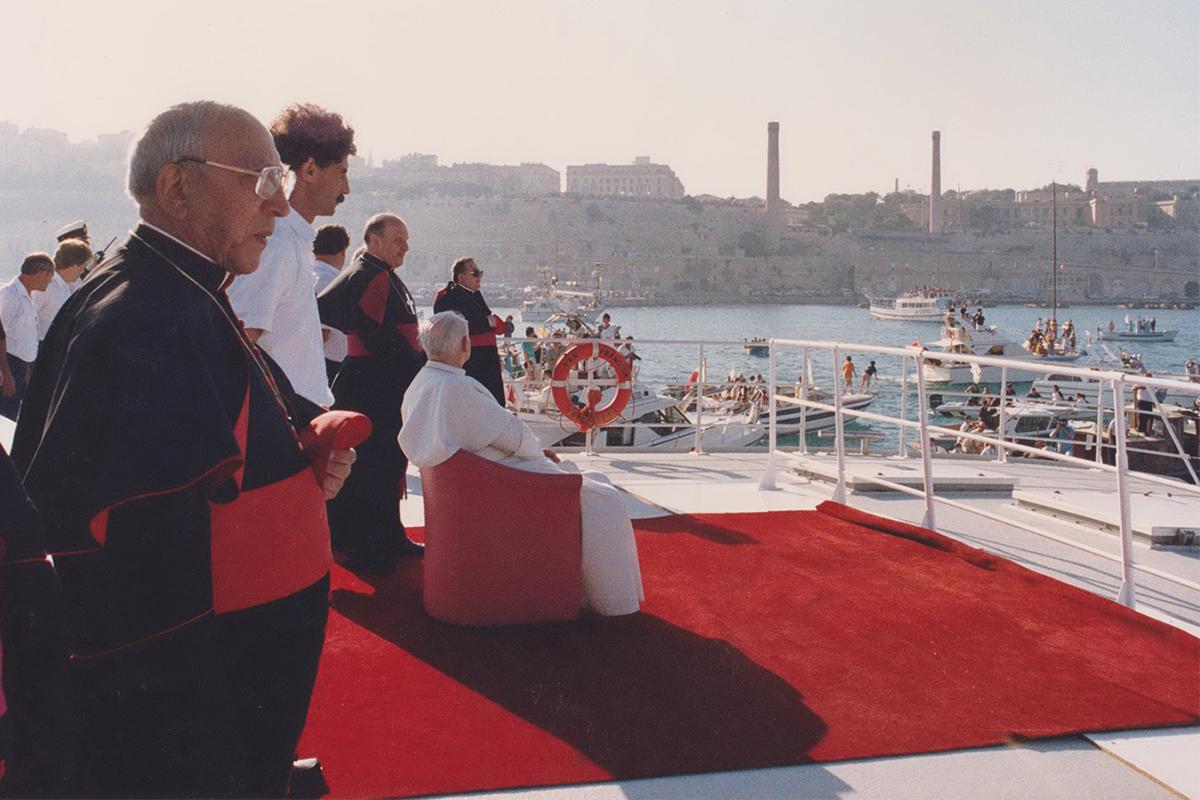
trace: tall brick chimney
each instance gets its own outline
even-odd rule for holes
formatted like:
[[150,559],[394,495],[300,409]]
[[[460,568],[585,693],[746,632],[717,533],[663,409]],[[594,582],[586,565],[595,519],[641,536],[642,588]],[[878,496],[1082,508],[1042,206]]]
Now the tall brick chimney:
[[934,130],[932,134],[932,169],[929,208],[930,209],[929,232],[933,234],[942,233],[940,153],[940,131]]
[[767,177],[767,193],[766,200],[768,213],[777,212],[780,208],[779,137],[779,122],[768,122],[768,154]]

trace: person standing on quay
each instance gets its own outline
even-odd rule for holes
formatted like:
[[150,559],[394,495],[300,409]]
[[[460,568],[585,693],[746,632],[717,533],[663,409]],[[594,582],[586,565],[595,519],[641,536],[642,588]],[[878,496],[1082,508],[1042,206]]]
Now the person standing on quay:
[[314,289],[312,221],[318,216],[331,216],[350,190],[347,176],[349,156],[356,153],[353,129],[344,124],[341,116],[309,103],[287,106],[271,124],[271,132],[280,157],[294,175],[287,216],[279,222],[265,249],[257,272],[238,277],[228,289],[229,299],[251,338],[279,364],[299,394],[314,403],[327,408],[332,402],[324,360],[324,349]]
[[369,219],[364,232],[365,248],[317,298],[323,323],[347,334],[347,355],[333,384],[334,408],[362,412],[374,423],[371,437],[358,448],[357,465],[338,498],[328,505],[334,550],[342,553],[348,568],[380,573],[392,572],[399,557],[423,555],[423,546],[409,541],[399,515],[399,503],[404,494],[408,461],[396,440],[401,428],[401,404],[408,386],[426,361],[418,337],[418,321],[412,295],[394,272],[403,264],[410,235],[402,218],[383,212]]
[[487,389],[501,406],[505,405],[503,381],[496,336],[505,332],[505,323],[496,315],[492,313],[480,290],[483,272],[472,258],[464,257],[454,261],[450,282],[437,293],[433,308],[435,313],[454,311],[460,314],[468,323],[471,347],[470,357],[463,366],[467,376],[475,379]]

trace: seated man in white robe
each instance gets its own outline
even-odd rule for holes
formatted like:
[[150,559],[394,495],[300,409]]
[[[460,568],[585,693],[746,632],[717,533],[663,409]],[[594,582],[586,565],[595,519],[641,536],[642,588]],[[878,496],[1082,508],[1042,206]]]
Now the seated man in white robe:
[[[454,311],[435,313],[421,329],[420,338],[428,360],[406,391],[402,405],[403,428],[397,440],[410,461],[421,468],[433,467],[449,459],[460,449],[516,469],[547,473],[574,471],[573,465],[559,465],[557,455],[543,449],[535,434],[514,415],[498,405],[487,389],[461,369],[471,351],[467,322]],[[626,505],[617,489],[585,473],[580,495],[582,526],[582,594],[584,605],[601,615],[612,616],[635,613],[644,597],[635,540]]]

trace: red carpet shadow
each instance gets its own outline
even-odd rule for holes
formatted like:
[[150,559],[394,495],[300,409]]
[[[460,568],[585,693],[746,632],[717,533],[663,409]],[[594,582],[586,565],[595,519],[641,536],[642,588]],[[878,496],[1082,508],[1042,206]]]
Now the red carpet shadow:
[[647,596],[640,616],[504,629],[464,629],[434,623],[420,607],[421,563],[407,561],[396,576],[370,584],[335,568],[332,616],[302,751],[322,757],[335,796],[394,796],[578,783],[944,751],[1093,731],[1195,724],[1200,715],[1200,639],[1107,600],[927,530],[826,503],[819,510],[678,515],[634,522]]
[[[825,723],[805,705],[803,697],[784,680],[751,661],[728,642],[699,636],[647,613],[609,619],[588,615],[572,623],[481,629],[444,625],[429,618],[420,606],[420,565],[408,563],[395,575],[376,583],[374,595],[340,588],[331,596],[334,610],[471,690],[566,743],[613,777],[630,778],[808,763],[807,751],[825,734]],[[482,781],[478,787],[499,788]]]
[[758,540],[752,536],[723,526],[705,522],[702,518],[685,514],[655,517],[636,520],[635,526],[638,531],[648,533],[694,536],[718,544],[757,544]]

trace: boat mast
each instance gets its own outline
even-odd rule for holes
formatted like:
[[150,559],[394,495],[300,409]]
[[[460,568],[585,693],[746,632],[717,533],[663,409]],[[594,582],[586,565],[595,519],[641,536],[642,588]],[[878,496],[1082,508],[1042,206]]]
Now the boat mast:
[[1053,219],[1052,234],[1052,320],[1056,325],[1057,301],[1057,273],[1058,269],[1057,260],[1057,192],[1056,181],[1052,181],[1052,215]]

